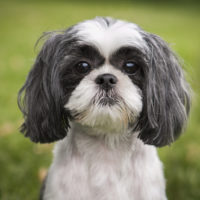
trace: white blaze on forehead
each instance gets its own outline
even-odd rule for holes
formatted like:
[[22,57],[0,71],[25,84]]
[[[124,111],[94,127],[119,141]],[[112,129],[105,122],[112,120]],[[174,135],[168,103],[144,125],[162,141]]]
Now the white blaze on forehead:
[[139,31],[139,27],[135,24],[119,20],[115,21],[113,24],[107,25],[106,22],[97,20],[89,20],[82,23],[78,24],[78,30],[77,35],[83,40],[90,43],[94,44],[100,51],[105,57],[107,57],[116,50],[122,46],[134,46],[140,48],[145,48],[145,43]]

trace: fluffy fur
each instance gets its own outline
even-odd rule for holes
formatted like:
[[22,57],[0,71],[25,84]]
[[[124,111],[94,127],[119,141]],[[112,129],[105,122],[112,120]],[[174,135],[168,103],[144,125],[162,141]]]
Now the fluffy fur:
[[165,183],[162,170],[162,165],[158,157],[154,146],[160,147],[171,144],[180,134],[185,126],[190,108],[190,89],[186,81],[178,60],[167,44],[160,37],[146,32],[135,24],[115,19],[98,17],[94,19],[85,21],[60,32],[51,32],[44,35],[47,39],[38,55],[34,65],[28,76],[27,80],[19,93],[19,105],[24,115],[25,120],[22,126],[21,131],[34,142],[46,143],[61,140],[56,144],[54,152],[54,160],[45,182],[41,199],[46,200],[78,200],[85,199],[90,200],[94,199],[99,200],[166,200]]

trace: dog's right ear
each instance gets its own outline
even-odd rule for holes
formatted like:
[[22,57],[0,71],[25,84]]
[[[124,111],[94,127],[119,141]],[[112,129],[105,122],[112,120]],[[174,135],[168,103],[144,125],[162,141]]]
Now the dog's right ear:
[[58,68],[58,60],[60,60],[60,48],[59,46],[62,41],[63,34],[49,34],[50,36],[44,44],[41,50],[38,55],[31,71],[30,72],[24,85],[19,92],[18,99],[18,104],[20,109],[23,113],[25,120],[21,127],[21,131],[26,137],[30,137],[31,140],[35,142],[46,143],[52,142],[63,138],[66,136],[69,125],[69,114],[64,108],[63,101],[62,103],[63,92],[60,85],[59,75]]

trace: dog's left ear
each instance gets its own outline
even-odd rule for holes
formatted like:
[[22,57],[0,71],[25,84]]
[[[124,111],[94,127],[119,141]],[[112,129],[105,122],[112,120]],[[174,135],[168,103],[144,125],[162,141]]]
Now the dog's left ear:
[[148,57],[148,62],[147,67],[144,72],[145,77],[145,81],[143,91],[143,110],[140,118],[138,121],[138,125],[140,132],[139,137],[147,144],[151,144],[160,147],[172,143],[180,134],[182,132],[187,120],[190,107],[190,88],[188,84],[185,80],[183,71],[181,67],[177,58],[164,41],[159,37],[155,35],[147,33],[143,33],[143,37],[148,47],[147,53]]
[[62,39],[63,35],[61,34],[53,35],[49,33],[49,37],[43,46],[37,57],[24,85],[19,93],[18,99],[18,103],[20,108],[24,115],[25,120],[21,127],[21,131],[25,136],[30,138],[33,142],[48,143],[61,139],[66,136],[69,125],[69,120],[68,122],[69,115],[64,108],[63,97],[63,92],[60,85],[59,62],[61,59],[61,52],[60,43],[64,40]]

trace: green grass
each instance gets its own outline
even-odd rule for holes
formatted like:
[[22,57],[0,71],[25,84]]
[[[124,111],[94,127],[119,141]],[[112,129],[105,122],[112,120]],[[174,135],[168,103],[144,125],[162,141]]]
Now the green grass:
[[18,128],[22,121],[22,117],[16,103],[18,89],[21,87],[33,62],[37,52],[34,47],[36,41],[43,31],[62,29],[85,19],[92,18],[97,15],[102,16],[110,16],[129,20],[139,24],[146,30],[157,34],[161,36],[171,44],[173,49],[185,60],[185,69],[187,73],[187,78],[193,88],[194,92],[193,108],[187,130],[176,143],[169,147],[165,147],[159,150],[160,157],[163,162],[167,181],[167,192],[170,200],[200,200],[200,162],[199,158],[200,152],[200,83],[199,79],[200,75],[200,16],[199,9],[194,5],[170,5],[122,3],[115,4],[111,3],[77,3],[56,2],[42,3],[38,1],[34,2],[6,1],[0,3],[0,112],[0,200],[36,200],[43,174],[50,164],[52,157],[51,153],[52,145],[41,145],[32,143],[18,132]]

